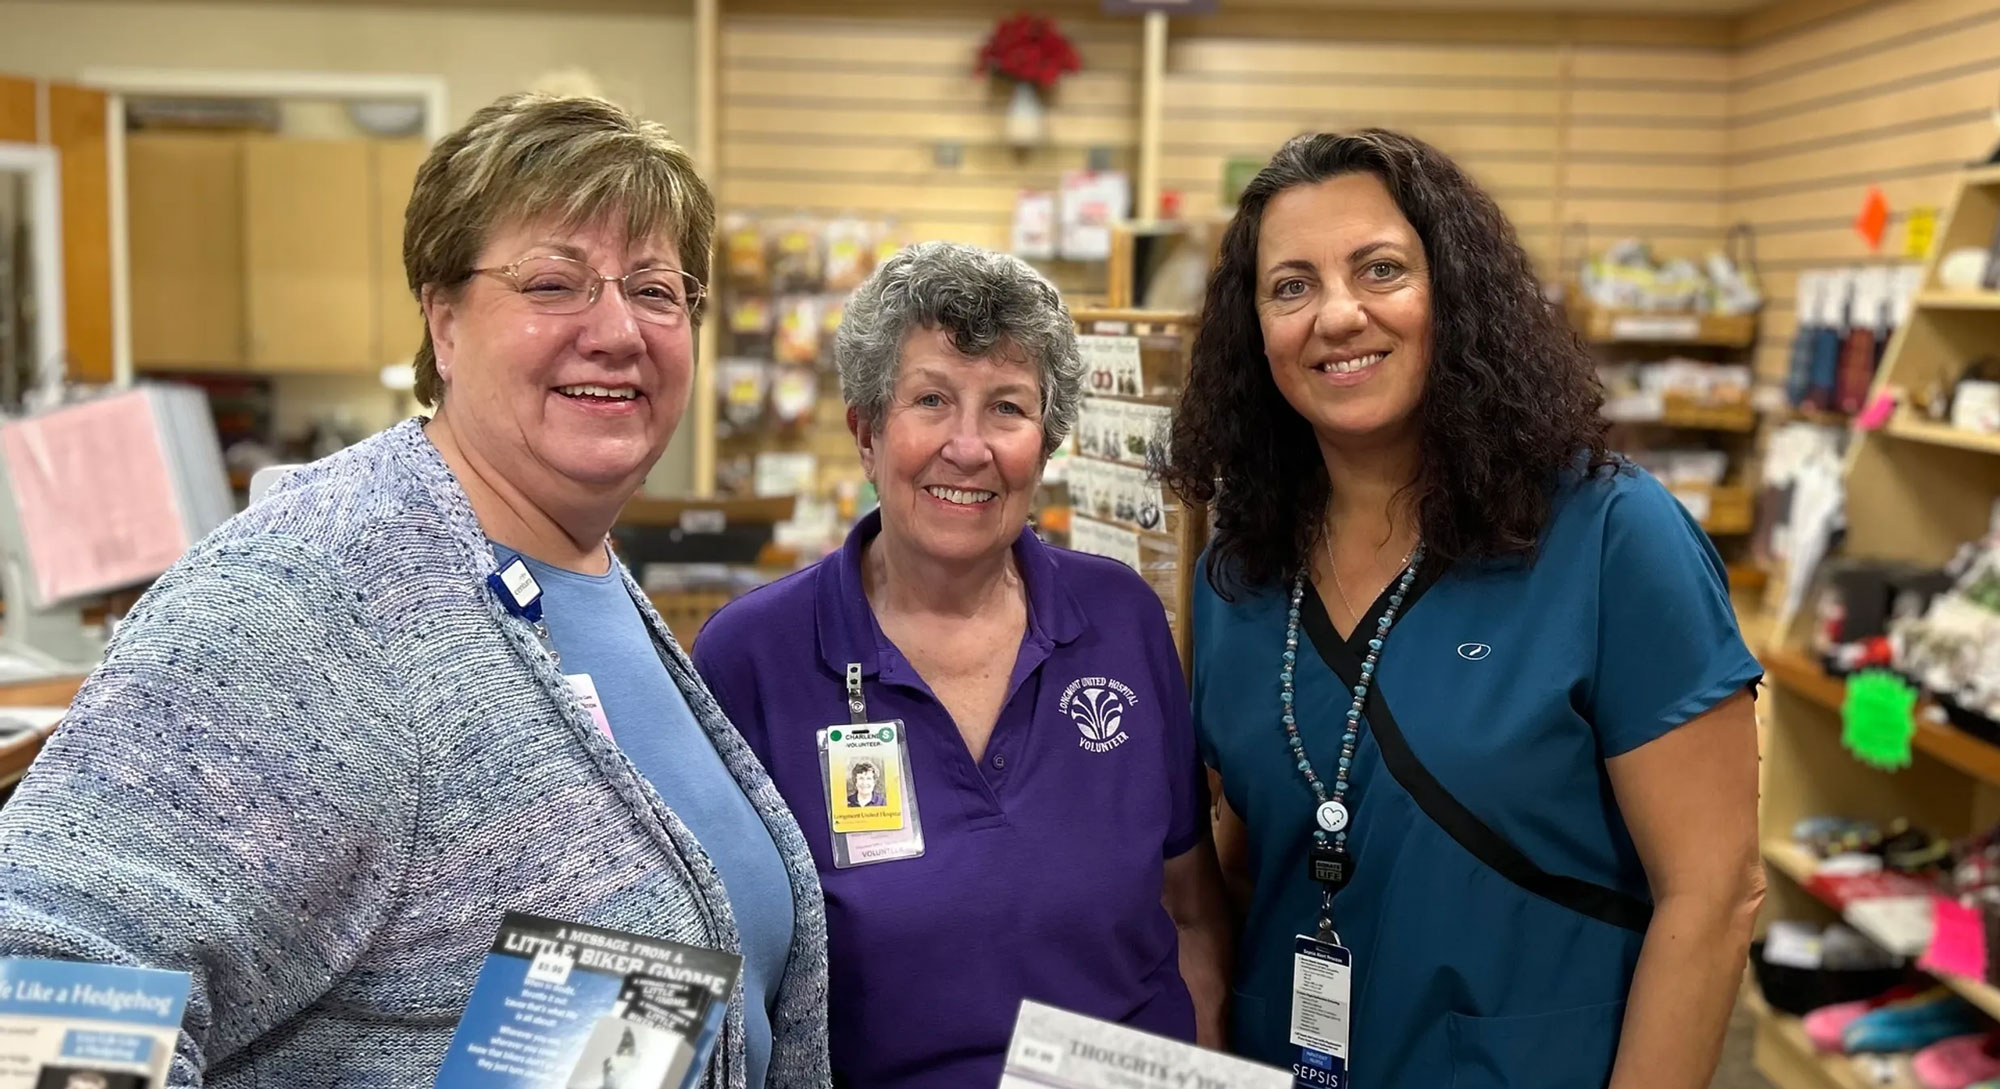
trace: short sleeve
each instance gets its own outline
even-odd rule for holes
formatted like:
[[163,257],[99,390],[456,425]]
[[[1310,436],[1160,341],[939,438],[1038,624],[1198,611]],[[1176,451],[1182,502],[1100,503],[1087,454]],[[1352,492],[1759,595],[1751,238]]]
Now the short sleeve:
[[1163,858],[1176,858],[1199,844],[1208,830],[1208,791],[1204,757],[1196,735],[1187,683],[1180,667],[1180,657],[1162,608],[1155,606],[1145,621],[1153,631],[1148,641],[1159,696],[1165,743],[1171,822],[1163,849]]
[[1731,695],[1760,681],[1763,672],[1742,639],[1728,594],[1726,570],[1711,541],[1680,502],[1649,474],[1636,470],[1615,480],[1605,515],[1599,584],[1596,664],[1591,687],[1590,711],[1603,753],[1610,758],[1636,749],[1703,714]]
[[1204,672],[1200,665],[1199,636],[1213,624],[1220,622],[1215,610],[1216,598],[1206,575],[1208,553],[1204,550],[1194,569],[1197,581],[1194,588],[1191,627],[1197,641],[1196,664],[1189,679],[1192,729],[1200,763],[1206,768],[1219,768],[1219,761],[1213,739],[1201,714]]
[[747,672],[751,664],[749,655],[740,652],[732,654],[726,649],[735,645],[731,620],[727,617],[728,605],[708,622],[690,654],[691,663],[720,709],[761,760],[768,759],[765,745],[766,737],[753,700],[744,694],[744,688],[753,686]]

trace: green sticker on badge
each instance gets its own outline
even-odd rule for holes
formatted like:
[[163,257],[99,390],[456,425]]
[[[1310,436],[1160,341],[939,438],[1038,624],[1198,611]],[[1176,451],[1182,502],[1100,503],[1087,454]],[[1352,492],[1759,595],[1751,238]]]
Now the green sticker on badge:
[[843,736],[842,731],[838,729],[835,729],[830,732],[829,737],[831,741],[837,742],[841,740]]
[[1912,757],[1911,743],[1917,729],[1914,713],[1918,695],[1914,688],[1897,676],[1883,671],[1869,670],[1855,675],[1849,679],[1842,709],[1844,746],[1861,762],[1882,770],[1899,770],[1910,765]]
[[880,740],[886,742],[894,740],[895,735],[893,729],[889,727],[884,727],[877,733]]

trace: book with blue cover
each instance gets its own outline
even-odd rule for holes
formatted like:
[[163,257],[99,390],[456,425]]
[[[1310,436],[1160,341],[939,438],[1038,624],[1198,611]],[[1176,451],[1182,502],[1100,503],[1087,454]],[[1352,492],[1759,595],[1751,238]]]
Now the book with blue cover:
[[507,913],[479,976],[436,1082],[436,1089],[687,1089],[698,1082],[716,1043],[742,963],[738,955],[521,913]]
[[157,1089],[166,1085],[192,980],[188,973],[92,963],[0,957],[0,1089]]

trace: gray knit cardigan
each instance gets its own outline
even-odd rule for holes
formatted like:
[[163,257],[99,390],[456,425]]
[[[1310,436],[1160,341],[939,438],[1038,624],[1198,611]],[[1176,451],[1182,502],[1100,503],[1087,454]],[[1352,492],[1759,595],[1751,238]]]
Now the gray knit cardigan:
[[[272,494],[201,542],[142,598],[13,800],[0,811],[0,955],[69,958],[191,971],[194,983],[170,1085],[240,1089],[420,1089],[431,1086],[504,910],[517,910],[735,951],[737,925],[714,866],[684,825],[580,707],[530,625],[504,612],[484,581],[496,558],[462,490],[415,420],[291,474]],[[776,1002],[770,1087],[827,1087],[825,923],[816,870],[799,828],[758,760],[726,719],[661,619],[627,577],[665,664],[774,838],[791,877],[795,934]],[[746,1081],[740,990],[704,1085],[740,1089]]]

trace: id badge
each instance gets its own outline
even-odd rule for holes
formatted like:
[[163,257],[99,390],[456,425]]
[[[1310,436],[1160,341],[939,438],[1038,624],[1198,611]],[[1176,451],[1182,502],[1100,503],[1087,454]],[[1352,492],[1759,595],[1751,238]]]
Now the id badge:
[[1345,947],[1302,935],[1295,939],[1294,973],[1289,1041],[1300,1050],[1292,1068],[1294,1085],[1348,1089],[1352,955]]
[[564,678],[586,713],[604,736],[608,739],[613,738],[606,714],[592,678],[589,674],[567,674]]
[[894,720],[832,726],[820,731],[817,739],[836,868],[842,868],[921,856],[925,848],[903,722]]

